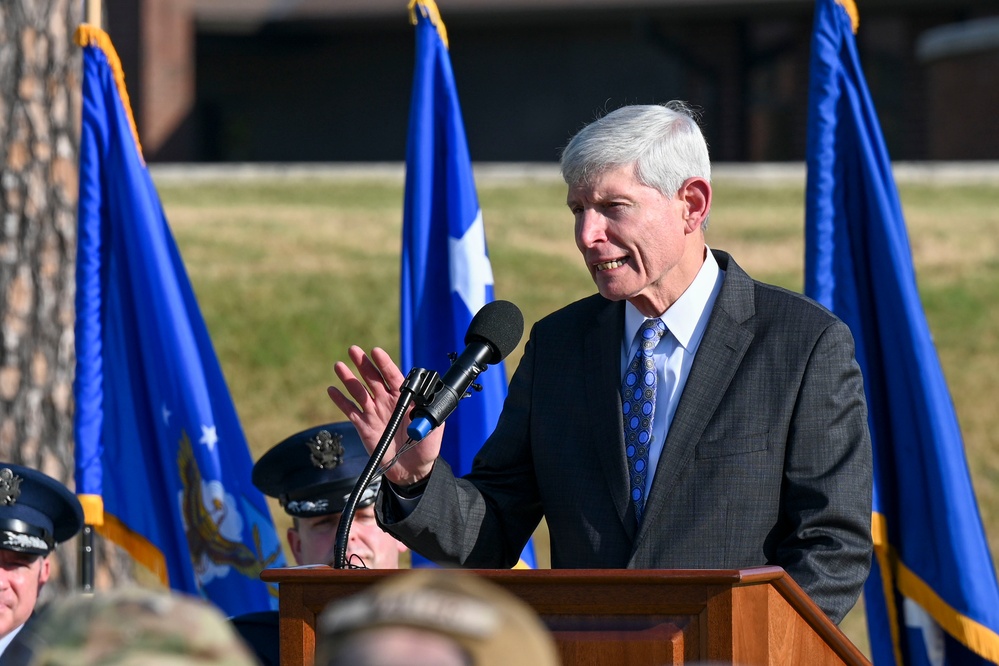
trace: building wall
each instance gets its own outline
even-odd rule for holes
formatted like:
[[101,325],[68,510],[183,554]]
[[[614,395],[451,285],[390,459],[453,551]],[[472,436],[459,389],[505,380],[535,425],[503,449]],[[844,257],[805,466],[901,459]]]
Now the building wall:
[[[781,132],[768,142],[746,143],[749,57],[753,26],[744,20],[692,20],[679,25],[662,17],[637,16],[629,17],[582,17],[531,25],[496,25],[480,21],[449,21],[450,51],[474,161],[552,161],[574,131],[604,111],[629,103],[657,103],[682,98],[702,109],[706,135],[718,159],[737,160],[757,158],[781,149],[789,153],[795,148]],[[211,159],[264,160],[302,159],[335,161],[396,160],[403,159],[415,44],[411,27],[405,22],[392,31],[378,25],[315,27],[282,26],[253,35],[198,35],[197,105],[204,129],[203,154]],[[808,53],[807,16],[790,26],[799,33],[788,48],[785,63]],[[790,101],[770,99],[761,107],[794,106]],[[808,75],[800,66],[791,68],[795,83]],[[790,82],[785,98],[796,87]]]
[[109,33],[122,62],[133,113],[138,127],[145,157],[151,161],[197,159],[200,151],[193,134],[197,115],[195,111],[195,75],[196,59],[192,0],[105,0],[105,30]]
[[917,56],[924,65],[927,73],[927,93],[929,130],[928,153],[932,159],[994,159],[999,152],[999,86],[995,85],[999,77],[999,15],[935,27],[923,33],[916,46]]
[[940,60],[928,65],[927,85],[928,115],[932,124],[927,149],[927,158],[938,160],[962,160],[973,159],[994,160],[999,158],[999,48],[992,51],[960,55]]
[[[652,103],[681,98],[702,109],[704,130],[716,161],[800,160],[804,158],[811,14],[811,3],[752,3],[722,11],[693,5],[679,12],[653,7],[562,12],[443,12],[451,42],[451,54],[473,161],[553,161],[573,131],[603,112],[627,103]],[[183,67],[184,31],[173,43],[148,39],[141,54],[139,124],[149,159],[211,161],[396,161],[404,158],[414,47],[413,31],[402,7],[399,16],[329,20],[275,21],[241,31],[192,23],[191,70]],[[999,158],[999,149],[972,136],[938,138],[940,103],[962,78],[941,64],[933,68],[916,60],[914,44],[926,29],[982,14],[975,0],[863,4],[857,44],[893,159],[916,160],[947,154],[949,159]],[[138,24],[173,0],[110,0],[141,5]],[[985,111],[946,131],[975,135],[973,123],[988,120]],[[961,75],[995,80],[995,63],[991,61]],[[995,109],[970,98],[965,87],[966,108]],[[973,93],[991,102],[992,86]]]

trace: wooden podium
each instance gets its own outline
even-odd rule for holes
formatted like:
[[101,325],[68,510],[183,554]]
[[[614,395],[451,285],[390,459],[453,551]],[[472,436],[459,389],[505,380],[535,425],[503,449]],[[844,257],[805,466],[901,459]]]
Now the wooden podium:
[[[509,590],[533,607],[553,633],[564,665],[652,665],[709,662],[744,666],[798,664],[870,664],[866,658],[779,566],[738,570],[476,570],[472,572]],[[329,602],[356,593],[387,576],[406,574],[406,570],[337,570],[324,566],[266,569],[260,578],[279,584],[281,666],[311,666],[314,657],[316,617]]]

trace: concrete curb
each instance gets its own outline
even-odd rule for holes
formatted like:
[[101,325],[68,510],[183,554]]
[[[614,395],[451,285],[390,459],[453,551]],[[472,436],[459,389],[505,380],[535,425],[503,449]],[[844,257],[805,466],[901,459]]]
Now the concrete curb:
[[[387,179],[403,183],[405,172],[403,163],[252,163],[190,164],[150,164],[151,175],[157,184],[180,184],[200,182],[272,180],[358,180]],[[893,166],[896,183],[959,184],[999,184],[999,162],[897,162]],[[721,163],[713,166],[713,179],[760,185],[804,182],[806,173],[804,162],[792,163]],[[477,181],[490,183],[513,182],[561,182],[557,163],[480,163],[473,166]]]

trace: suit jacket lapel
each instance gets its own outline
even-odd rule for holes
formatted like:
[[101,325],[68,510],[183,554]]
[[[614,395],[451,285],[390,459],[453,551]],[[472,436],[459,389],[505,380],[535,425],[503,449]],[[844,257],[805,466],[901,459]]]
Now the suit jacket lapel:
[[727,272],[692,366],[666,439],[646,505],[636,548],[650,530],[655,534],[657,524],[666,519],[667,501],[678,478],[693,457],[697,442],[717,409],[754,335],[742,325],[755,311],[753,282],[726,253],[714,251],[720,267]]
[[613,505],[629,536],[633,538],[637,527],[632,508],[628,498],[629,478],[624,450],[623,425],[620,390],[621,375],[620,358],[621,338],[624,326],[624,302],[613,303],[604,301],[605,305],[596,315],[594,325],[585,334],[584,346],[587,359],[593,359],[596,365],[585,377],[586,404],[592,407],[593,417],[589,422],[594,434],[592,440],[596,443]]

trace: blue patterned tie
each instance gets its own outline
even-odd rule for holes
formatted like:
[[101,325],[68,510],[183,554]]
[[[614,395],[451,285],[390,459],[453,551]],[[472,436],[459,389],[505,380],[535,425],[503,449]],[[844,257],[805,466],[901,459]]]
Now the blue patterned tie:
[[645,483],[647,474],[649,446],[652,435],[652,425],[655,413],[657,374],[653,359],[653,351],[666,331],[665,324],[658,318],[645,320],[636,337],[640,340],[639,349],[627,368],[622,387],[625,444],[630,478],[630,496],[635,509],[636,519],[640,525],[645,501]]

